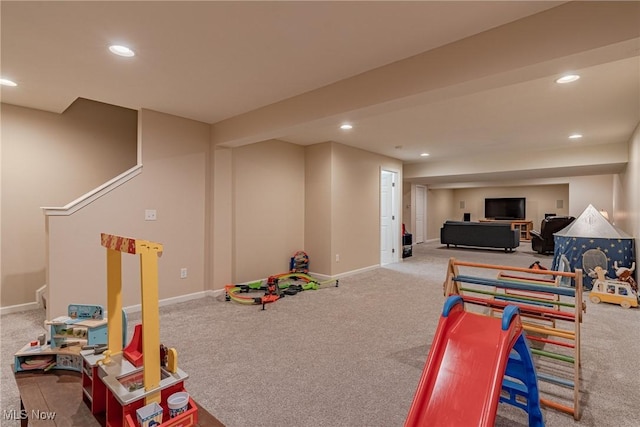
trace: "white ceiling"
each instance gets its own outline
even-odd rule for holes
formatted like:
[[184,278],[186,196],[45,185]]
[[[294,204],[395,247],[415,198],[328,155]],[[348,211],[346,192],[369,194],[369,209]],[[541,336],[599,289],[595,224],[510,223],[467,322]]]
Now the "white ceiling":
[[[545,42],[544,52],[536,50],[536,42],[554,16],[543,15],[556,12],[572,26],[571,3],[538,1],[404,2],[268,2],[123,2],[21,2],[1,1],[1,75],[18,83],[17,88],[2,87],[2,102],[62,113],[76,98],[81,97],[135,109],[146,108],[214,124],[214,141],[231,147],[273,137],[301,145],[334,141],[401,159],[409,164],[497,150],[545,150],[570,144],[610,144],[627,142],[640,118],[640,34],[625,34],[604,42],[585,33],[571,42],[581,47],[564,47],[562,41]],[[403,79],[401,71],[422,61],[425,83]],[[110,44],[126,44],[138,53],[134,58],[118,58],[107,51]],[[576,71],[583,77],[573,85],[559,86],[552,81],[565,71]],[[496,52],[472,50],[456,58],[456,46],[472,45],[477,38]],[[514,34],[514,41],[532,39],[520,54],[505,54],[510,38],[503,34]],[[339,119],[353,121],[354,129],[348,132],[338,130]],[[566,141],[572,131],[586,135],[579,143]],[[426,160],[418,156],[424,150],[432,154]]]

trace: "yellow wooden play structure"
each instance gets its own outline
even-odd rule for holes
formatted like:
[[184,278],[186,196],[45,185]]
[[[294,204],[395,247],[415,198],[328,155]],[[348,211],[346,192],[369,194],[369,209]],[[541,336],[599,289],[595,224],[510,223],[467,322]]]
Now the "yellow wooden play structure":
[[122,334],[117,331],[122,331],[122,253],[135,254],[140,255],[141,292],[143,345],[143,358],[144,370],[143,382],[145,391],[158,390],[145,396],[145,405],[154,402],[160,403],[160,357],[158,283],[158,257],[162,255],[163,248],[161,244],[143,240],[139,240],[102,233],[101,238],[101,243],[107,250],[107,301],[108,349],[102,363],[109,363],[110,356],[122,352]]
[[[188,398],[187,411],[169,420],[167,409],[167,400],[172,394],[184,392],[184,380],[189,377],[177,367],[177,352],[173,349],[168,349],[166,356],[166,367],[161,362],[161,348],[159,333],[158,259],[162,254],[163,246],[158,243],[101,233],[101,243],[107,250],[107,304],[108,348],[97,363],[100,367],[99,376],[106,387],[106,423],[108,427],[135,426],[136,411],[143,407],[164,408],[164,421],[159,427],[189,426],[195,425],[198,419],[197,408],[192,399]],[[123,349],[122,320],[122,253],[138,255],[140,259],[140,282],[142,317],[142,324],[137,326],[130,345]]]

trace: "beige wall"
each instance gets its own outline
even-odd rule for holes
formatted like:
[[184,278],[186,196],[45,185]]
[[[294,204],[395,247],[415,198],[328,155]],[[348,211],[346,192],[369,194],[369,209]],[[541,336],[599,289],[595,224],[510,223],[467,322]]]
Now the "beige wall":
[[[398,181],[402,183],[402,165],[400,161],[331,142],[304,147],[273,140],[238,148],[210,148],[212,126],[148,110],[140,112],[143,173],[71,216],[50,217],[49,228],[51,261],[49,275],[49,316],[63,314],[69,302],[105,303],[105,251],[99,244],[99,233],[106,232],[157,241],[165,244],[165,252],[160,261],[160,298],[169,298],[223,287],[225,283],[255,280],[288,268],[288,257],[297,250],[304,249],[310,254],[312,272],[330,276],[379,265],[379,213],[380,169],[399,171]],[[447,219],[462,219],[462,212],[471,211],[474,219],[482,215],[469,209],[485,197],[527,196],[527,212],[535,206],[539,216],[549,211],[564,214],[564,210],[548,208],[567,195],[567,187],[576,194],[563,207],[573,213],[574,207],[593,202],[595,190],[597,200],[616,208],[615,214],[637,237],[638,229],[638,176],[640,133],[637,129],[630,144],[630,160],[625,174],[570,178],[568,184],[472,189],[427,189],[428,222],[427,239],[439,238],[440,225]],[[124,256],[125,280],[124,305],[139,303],[137,259],[133,256]],[[3,197],[17,191],[15,180],[10,186],[3,167]],[[144,209],[157,209],[158,221],[144,222]],[[5,249],[6,207],[2,204],[3,244]],[[41,204],[64,204],[77,195],[73,194],[63,201],[38,203],[38,210]],[[188,268],[188,279],[179,279],[179,269]],[[3,166],[9,161],[3,138]],[[398,190],[405,200],[409,197],[402,187]],[[23,302],[33,302],[32,290]],[[459,200],[465,200],[465,209],[459,209]],[[10,128],[3,123],[3,137]],[[335,262],[335,254],[340,254],[340,262]],[[2,106],[4,110],[20,107]]]
[[445,220],[453,218],[454,191],[450,189],[431,189],[427,188],[427,234],[426,239],[440,239],[440,229]]
[[573,177],[569,179],[569,211],[570,215],[577,217],[591,204],[598,210],[603,210],[607,211],[612,219],[613,211],[614,179],[614,175],[594,175],[592,176],[583,176]]
[[[331,206],[331,238],[332,246],[330,275],[335,275],[380,264],[380,179],[381,169],[398,173],[397,181],[398,203],[402,201],[402,163],[398,160],[332,142]],[[397,236],[396,249],[401,249],[399,226]],[[340,262],[336,261],[336,254],[340,255]]]
[[[629,145],[629,161],[625,171],[615,178],[616,188],[614,202],[614,221],[618,227],[635,237],[636,239],[640,238],[640,123],[636,128],[631,138]],[[636,262],[640,257],[637,240],[636,243]]]
[[212,182],[211,187],[213,192],[210,201],[211,220],[212,224],[210,228],[212,231],[209,237],[211,248],[208,268],[211,280],[209,284],[209,289],[221,289],[226,285],[234,282],[234,277],[233,234],[233,178],[232,149],[219,147],[215,147],[211,152],[212,159],[210,163],[212,166],[209,172]]
[[402,220],[401,222],[405,224],[405,228],[408,233],[413,233],[415,242],[415,196],[415,184],[409,183],[411,182],[404,181],[402,186],[403,190],[402,199],[402,206],[401,210],[402,214]]
[[[307,191],[305,229],[305,242],[311,261],[310,269],[315,273],[331,276],[379,265],[380,261],[380,174],[383,169],[398,173],[398,203],[402,201],[402,163],[398,160],[332,142],[327,142],[306,147],[306,183]],[[399,234],[396,248],[401,248]],[[335,261],[338,254],[340,261]]]
[[35,291],[45,284],[45,219],[40,207],[64,205],[135,165],[137,161],[137,111],[83,99],[79,99],[62,114],[57,114],[5,104],[1,105],[2,186],[1,190],[2,212],[1,233],[2,237],[1,266],[2,275],[0,307],[30,303],[35,300]]
[[[210,125],[148,110],[141,110],[139,123],[143,166],[142,173],[70,216],[48,216],[49,250],[50,257],[48,268],[49,292],[47,312],[49,317],[65,314],[68,303],[85,303],[106,304],[106,250],[99,245],[101,232],[157,242],[164,244],[164,252],[159,261],[159,297],[163,299],[205,291],[205,266],[206,174],[209,158]],[[131,306],[140,303],[139,260],[135,255],[123,255],[123,306]],[[144,221],[145,209],[157,209],[157,221]],[[188,278],[180,279],[180,268],[188,268]]]
[[332,240],[330,236],[332,228],[332,189],[331,185],[332,169],[332,143],[324,143],[305,147],[305,250],[310,258],[310,270],[317,273],[321,273],[329,275],[332,270]]
[[[465,212],[470,212],[472,221],[477,221],[485,217],[484,212],[484,204],[485,198],[518,197],[526,197],[526,219],[533,221],[535,229],[538,229],[545,213],[555,213],[559,215],[566,215],[569,211],[569,186],[565,184],[557,185],[529,186],[472,188],[468,189],[457,189],[453,191],[453,216],[448,219],[462,220]],[[562,208],[558,208],[557,201],[562,201]],[[464,208],[460,208],[460,202],[464,202]]]
[[[578,217],[588,205],[592,204],[598,209],[606,209],[615,220],[623,215],[631,215],[638,211],[631,207],[614,211],[614,194],[621,193],[628,194],[628,191],[639,191],[636,182],[624,177],[624,185],[618,176],[610,175],[595,175],[564,178],[565,183],[553,184],[538,184],[503,187],[477,187],[460,189],[430,188],[428,192],[428,239],[439,239],[439,229],[445,220],[462,220],[464,212],[470,212],[472,221],[484,218],[484,197],[526,197],[527,218],[533,221],[535,229],[539,229],[539,225],[545,213],[553,213]],[[557,208],[559,200],[563,201],[562,208]],[[616,190],[616,184],[622,187],[626,190]],[[633,169],[632,161],[626,172]],[[465,208],[459,207],[463,200]]]
[[[297,250],[305,250],[310,256],[310,270],[317,274],[330,276],[380,264],[379,242],[380,236],[379,215],[380,169],[397,171],[401,180],[402,165],[400,161],[331,142],[304,147],[276,140],[271,140],[232,149],[215,149],[213,227],[217,231],[213,237],[215,267],[223,263],[215,256],[230,247],[233,257],[225,258],[232,266],[228,282],[239,283],[260,279],[287,270],[290,256]],[[224,285],[220,268],[214,267],[214,290]],[[220,235],[226,224],[234,231],[229,235]],[[224,205],[224,201],[232,201],[231,212]],[[340,262],[335,261],[335,254],[340,254]],[[232,189],[229,197],[228,188]]]
[[277,140],[270,140],[233,149],[233,193],[234,205],[233,209],[234,251],[234,282],[239,283],[263,278],[288,271],[290,257],[298,250],[304,250],[304,232],[305,160],[304,147]]
[[[207,152],[208,125],[143,110],[141,133],[144,165],[142,174],[70,217],[50,217],[51,265],[51,310],[63,310],[68,303],[66,294],[73,293],[73,299],[104,303],[104,249],[97,244],[98,233],[105,232],[157,241],[165,245],[165,253],[160,262],[160,299],[223,287],[228,282],[239,283],[263,278],[287,270],[290,255],[302,248],[310,253],[313,272],[334,275],[379,264],[379,195],[380,169],[395,170],[401,176],[401,161],[332,143],[304,147],[273,140],[233,149],[217,148]],[[125,278],[130,283],[136,283],[137,260],[125,256]],[[138,304],[138,287],[125,287],[123,305]],[[144,209],[158,209],[158,222],[143,222]],[[82,268],[70,268],[75,262],[66,251],[83,252]],[[78,287],[79,278],[101,284],[90,287]],[[189,278],[182,280],[178,278],[181,267],[189,268]],[[341,251],[341,263],[332,262],[333,251]],[[179,149],[171,143],[179,137],[182,142]],[[204,235],[207,228],[214,230],[208,240]],[[181,220],[168,224],[167,216]],[[170,251],[173,246],[181,248],[179,253]],[[205,193],[208,188],[213,193],[209,199]],[[172,207],[173,201],[179,197],[183,199]]]

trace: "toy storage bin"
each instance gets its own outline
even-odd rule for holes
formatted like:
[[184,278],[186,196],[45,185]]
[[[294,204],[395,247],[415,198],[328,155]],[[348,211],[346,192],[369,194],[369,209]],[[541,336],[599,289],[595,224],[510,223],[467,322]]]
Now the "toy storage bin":
[[[198,421],[198,410],[196,404],[190,396],[187,410],[174,418],[168,418],[168,410],[163,413],[166,417],[167,420],[155,427],[189,427],[197,425]],[[125,418],[124,427],[140,427],[132,418],[131,414],[127,414]]]
[[174,418],[185,412],[188,408],[189,398],[189,393],[183,391],[172,394],[167,400],[167,404],[169,411],[169,417]]
[[159,404],[154,402],[141,408],[136,410],[136,415],[139,427],[149,427],[159,425],[162,423],[163,412],[163,408]]

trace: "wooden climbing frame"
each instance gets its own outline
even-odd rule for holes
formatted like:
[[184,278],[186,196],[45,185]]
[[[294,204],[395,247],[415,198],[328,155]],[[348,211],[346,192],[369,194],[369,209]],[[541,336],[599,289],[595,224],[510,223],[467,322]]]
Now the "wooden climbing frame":
[[[569,406],[556,400],[557,396],[541,397],[540,402],[545,406],[571,414],[578,421],[580,417],[580,325],[586,305],[583,299],[582,271],[578,269],[574,272],[564,272],[460,261],[451,257],[448,264],[446,278],[443,285],[445,297],[452,295],[460,295],[466,303],[486,308],[490,316],[501,316],[504,308],[509,305],[518,306],[532,354],[537,357],[536,369],[538,380],[572,390],[573,405]],[[563,369],[558,369],[551,373],[544,372],[542,362],[570,366],[572,374],[568,377],[561,376]],[[468,271],[478,274],[479,269],[497,271],[496,279],[467,274]],[[572,279],[575,287],[560,287],[560,278]],[[542,350],[538,347],[548,345],[554,348]],[[526,273],[525,277],[513,273]],[[461,266],[466,274],[460,274]]]

